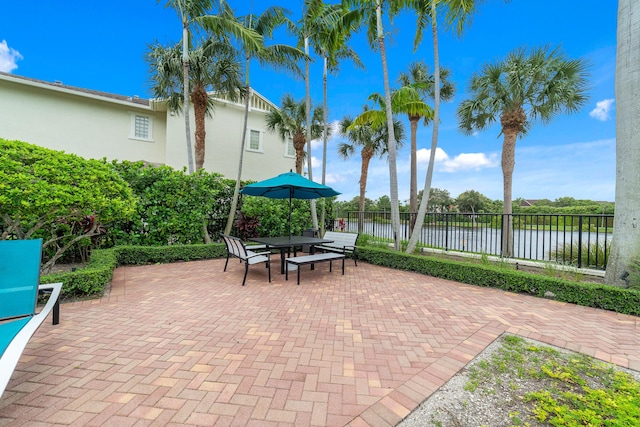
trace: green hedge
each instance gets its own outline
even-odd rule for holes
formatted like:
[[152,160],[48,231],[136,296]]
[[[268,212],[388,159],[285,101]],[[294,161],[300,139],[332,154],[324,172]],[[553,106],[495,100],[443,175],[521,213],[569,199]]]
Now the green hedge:
[[[627,314],[640,315],[640,291],[605,285],[589,283],[578,283],[547,276],[502,268],[490,265],[467,263],[417,255],[410,255],[385,249],[362,246],[358,246],[358,258],[372,264],[400,270],[405,270],[473,285],[497,288],[516,293],[525,293],[544,298],[548,292],[554,293],[554,300]],[[227,255],[224,244],[215,243],[211,244],[159,246],[120,246],[110,249],[94,250],[89,264],[81,270],[73,272],[53,274],[40,277],[42,283],[63,282],[63,296],[94,296],[101,295],[106,285],[111,281],[113,271],[117,265],[135,265],[219,258]]]
[[91,260],[85,268],[76,271],[44,275],[40,278],[41,283],[52,283],[63,282],[62,293],[64,297],[76,297],[101,296],[106,285],[110,283],[114,269],[120,265],[134,265],[196,260],[218,258],[226,256],[226,250],[224,244],[212,244],[157,246],[119,246],[108,249],[97,249],[92,252]]
[[373,264],[400,270],[411,271],[427,275],[478,286],[498,288],[510,292],[531,294],[543,298],[548,291],[554,294],[554,300],[613,311],[626,314],[640,315],[640,291],[600,284],[571,282],[557,278],[514,270],[509,270],[495,266],[461,262],[417,255],[411,255],[384,249],[358,246],[358,258]]
[[117,252],[117,257],[118,265],[134,265],[156,263],[167,263],[179,261],[188,261],[217,258],[226,256],[226,250],[224,244],[219,244],[214,244],[175,245],[167,246],[119,246],[114,248]]
[[50,274],[41,276],[40,283],[63,283],[62,295],[74,297],[100,295],[104,291],[104,287],[111,281],[113,271],[118,264],[116,249],[94,250],[90,261],[85,268],[76,271]]

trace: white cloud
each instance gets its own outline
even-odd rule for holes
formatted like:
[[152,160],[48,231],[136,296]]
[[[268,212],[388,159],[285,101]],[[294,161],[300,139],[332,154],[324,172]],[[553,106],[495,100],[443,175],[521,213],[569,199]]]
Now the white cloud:
[[[431,150],[424,148],[417,150],[416,154],[417,164],[428,164],[430,156]],[[446,161],[449,157],[446,153],[442,148],[438,147],[435,154],[435,161],[438,162]]]
[[[438,147],[436,150],[435,161],[441,165],[441,170],[445,172],[455,172],[465,170],[477,170],[496,167],[498,163],[496,154],[492,154],[488,156],[484,153],[462,153],[451,159],[445,151]],[[430,154],[430,150],[426,149],[420,149],[417,153],[417,159],[419,164],[428,164]]]
[[[311,162],[314,173],[317,168],[321,168],[322,166],[322,162],[321,158],[315,157],[317,156],[312,155],[311,160]],[[304,166],[306,167],[307,165],[306,160]]]
[[493,168],[498,165],[497,156],[495,153],[488,156],[484,153],[462,153],[451,159],[449,159],[444,162],[443,169],[446,172],[454,172],[464,170],[478,170],[486,168]]
[[590,117],[594,118],[601,121],[606,121],[610,119],[610,114],[614,107],[615,99],[605,99],[596,103],[596,107],[589,113]]
[[344,182],[346,181],[346,177],[343,176],[339,174],[327,174],[325,177],[325,183],[328,185]]
[[19,60],[23,59],[22,55],[18,51],[14,49],[9,47],[5,39],[0,42],[0,72],[5,72],[9,73],[18,67],[16,63]]
[[[339,121],[335,120],[335,121],[329,123],[329,137],[327,143],[328,147],[330,147],[337,141],[341,139],[339,132]],[[313,154],[318,149],[321,154],[323,145],[323,138],[322,137],[312,140],[311,148]]]

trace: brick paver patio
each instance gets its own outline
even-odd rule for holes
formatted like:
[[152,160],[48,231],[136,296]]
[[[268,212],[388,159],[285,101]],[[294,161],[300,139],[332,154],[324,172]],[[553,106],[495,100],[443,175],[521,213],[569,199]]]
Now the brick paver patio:
[[348,262],[344,277],[337,268],[330,274],[328,264],[318,265],[315,271],[303,270],[300,287],[293,280],[285,281],[274,264],[272,284],[267,282],[266,270],[260,266],[251,266],[245,287],[240,286],[244,267],[233,261],[223,274],[224,259],[184,263],[117,268],[109,295],[99,300],[62,304],[60,325],[44,324],[30,342],[0,402],[0,425],[144,426],[148,425],[329,426],[394,426],[505,331],[586,354],[640,371],[640,318],[447,281],[413,273]]

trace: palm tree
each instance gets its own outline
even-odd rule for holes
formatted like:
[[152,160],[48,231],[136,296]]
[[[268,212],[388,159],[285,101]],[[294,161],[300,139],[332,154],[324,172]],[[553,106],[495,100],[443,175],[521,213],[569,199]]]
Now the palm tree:
[[[227,43],[210,39],[201,43],[199,47],[190,51],[187,70],[192,73],[190,96],[191,102],[194,106],[194,115],[196,128],[195,135],[196,141],[195,146],[196,170],[202,169],[204,163],[206,134],[205,127],[205,117],[212,114],[213,104],[206,89],[225,95],[229,100],[235,100],[241,95],[242,87],[240,73],[240,67],[235,57],[235,52]],[[185,104],[184,99],[180,94],[184,81],[183,76],[184,70],[181,66],[181,58],[180,45],[173,47],[151,46],[147,59],[151,68],[152,80],[154,84],[152,91],[156,97],[166,99],[170,110],[177,111],[184,109],[184,115],[188,117],[188,109],[189,101]],[[203,219],[203,237],[205,243],[210,243],[211,239],[207,231],[206,223]],[[191,153],[191,145],[188,141],[189,153]]]
[[220,35],[232,34],[243,39],[246,44],[257,45],[261,44],[261,39],[255,32],[247,31],[233,19],[229,19],[230,8],[226,5],[225,0],[219,0],[215,2],[222,12],[218,15],[206,15],[211,9],[214,3],[210,0],[167,0],[165,6],[175,9],[182,24],[182,54],[183,98],[182,102],[184,113],[187,153],[188,173],[194,173],[194,164],[191,140],[189,105],[190,86],[189,79],[189,63],[191,42],[190,37],[190,28],[193,23],[198,23]]
[[[341,8],[340,5],[326,5],[323,0],[305,0],[303,10],[302,17],[298,24],[299,45],[303,47],[306,55],[304,76],[305,80],[305,94],[307,120],[306,139],[312,140],[310,124],[311,110],[310,80],[309,71],[309,64],[311,59],[309,55],[309,48],[311,39],[314,35],[333,27],[334,23],[340,15]],[[313,228],[318,230],[318,223],[316,205],[315,200],[310,200]],[[307,145],[307,159],[308,179],[313,179],[311,159],[311,144]]]
[[637,172],[640,161],[640,135],[635,124],[640,116],[640,105],[637,98],[639,82],[640,60],[640,3],[633,0],[619,0],[618,8],[616,79],[616,187],[614,229],[611,248],[605,278],[606,283],[614,285],[623,285],[625,273],[629,274],[632,263],[640,259],[640,230],[637,210],[640,203],[640,176]]
[[[356,66],[364,67],[357,53],[347,46],[346,42],[349,35],[349,27],[348,9],[342,4],[328,5],[324,4],[323,0],[305,0],[307,12],[301,26],[305,28],[312,26],[313,30],[308,32],[306,38],[311,44],[316,54],[322,57],[323,63],[323,144],[321,184],[326,184],[326,157],[329,131],[328,126],[327,83],[329,72],[337,73],[339,60],[349,59],[353,61]],[[321,211],[320,224],[321,235],[324,234],[325,206],[323,202]],[[310,109],[310,93],[307,94],[308,109]],[[307,65],[306,70],[306,79],[309,79]]]
[[383,76],[388,142],[388,158],[390,182],[391,216],[395,250],[400,250],[400,223],[398,193],[397,167],[396,160],[397,145],[394,134],[394,122],[392,110],[391,89],[389,81],[384,30],[382,21],[383,11],[387,11],[392,16],[409,2],[406,0],[343,0],[344,4],[355,7],[362,19],[362,23],[366,25],[368,29],[367,34],[370,45],[379,48],[383,72]]
[[[239,42],[245,61],[245,102],[244,119],[237,176],[230,210],[224,233],[228,235],[231,230],[235,216],[239,194],[248,121],[248,115],[252,93],[250,83],[250,59],[257,59],[261,64],[285,69],[296,74],[301,74],[296,61],[304,57],[304,53],[295,47],[282,44],[277,44],[269,46],[259,45],[260,46],[246,45],[240,38]],[[242,17],[238,20],[248,29],[252,30],[264,38],[271,38],[275,30],[282,25],[291,24],[286,15],[288,11],[279,7],[271,7],[258,16],[251,14]]]
[[[282,100],[282,107],[278,110],[274,110],[268,113],[266,117],[266,121],[267,129],[273,132],[277,132],[284,142],[288,139],[292,139],[296,154],[296,173],[303,175],[303,162],[305,154],[304,148],[307,141],[306,131],[307,127],[307,118],[305,105],[305,101],[296,102],[290,94],[286,94]],[[313,113],[311,125],[311,138],[314,139],[319,137],[322,131],[321,117],[323,113],[321,108],[317,107]]]
[[[226,43],[212,39],[208,39],[189,52],[188,71],[191,74],[189,96],[194,108],[195,128],[195,169],[199,171],[203,167],[205,155],[205,117],[212,114],[213,104],[207,91],[211,91],[221,94],[232,100],[237,100],[243,90],[240,66],[236,59],[234,50]],[[180,95],[184,83],[181,62],[180,46],[166,47],[157,45],[151,47],[147,57],[151,69],[152,89],[154,96],[166,100],[171,111],[188,110],[187,106]]]
[[[387,129],[384,124],[375,125],[365,120],[363,124],[357,125],[352,118],[347,116],[340,121],[339,126],[339,130],[340,134],[348,139],[349,143],[341,143],[338,147],[338,153],[342,158],[347,159],[353,155],[358,147],[360,147],[361,160],[361,173],[359,183],[360,189],[358,227],[359,232],[362,232],[363,220],[362,214],[365,208],[365,195],[369,164],[372,158],[377,155],[381,157],[388,153],[387,144],[388,140]],[[404,138],[404,128],[399,120],[394,120],[394,136],[400,146]],[[365,113],[369,110],[365,107]]]
[[204,15],[212,6],[211,0],[167,0],[165,7],[171,7],[175,9],[181,21],[182,27],[182,56],[183,78],[183,98],[185,125],[188,165],[188,171],[190,174],[194,172],[194,164],[190,133],[189,96],[189,77],[188,70],[189,48],[189,29],[194,18]]
[[426,214],[429,199],[437,146],[440,118],[441,84],[440,80],[441,74],[439,59],[438,26],[438,10],[443,14],[445,23],[448,27],[453,28],[456,34],[460,35],[475,11],[476,5],[481,0],[409,0],[408,6],[417,13],[417,28],[414,45],[414,49],[418,46],[422,39],[424,28],[430,26],[432,34],[434,53],[434,96],[434,109],[431,148],[429,162],[423,192],[426,196],[421,200],[412,233],[406,249],[407,254],[413,252],[419,239]]
[[517,138],[524,136],[535,121],[539,120],[544,124],[548,123],[561,112],[574,113],[586,102],[586,84],[587,80],[586,65],[582,60],[567,59],[558,48],[552,49],[545,47],[536,49],[528,53],[522,48],[509,53],[504,61],[484,66],[481,73],[472,75],[470,91],[472,98],[464,101],[458,109],[459,127],[465,134],[470,134],[477,130],[484,130],[499,120],[503,136],[502,163],[504,195],[502,245],[502,255],[506,257],[512,256],[512,179],[515,161],[515,147]]
[[[418,208],[417,185],[417,130],[418,124],[422,118],[425,126],[428,125],[433,116],[433,111],[429,111],[429,114],[424,114],[420,111],[413,108],[406,112],[410,124],[411,138],[410,161],[410,214],[412,215],[410,223],[410,233],[415,225],[416,218],[415,214]],[[434,83],[435,77],[429,74],[427,65],[420,61],[410,64],[408,71],[400,74],[398,81],[402,86],[415,88],[419,95],[421,100],[426,103],[426,97],[433,98],[435,94],[435,90]],[[441,89],[440,90],[441,98],[445,100],[450,100],[454,94],[454,87],[452,83],[448,81],[449,71],[443,68],[440,72]]]

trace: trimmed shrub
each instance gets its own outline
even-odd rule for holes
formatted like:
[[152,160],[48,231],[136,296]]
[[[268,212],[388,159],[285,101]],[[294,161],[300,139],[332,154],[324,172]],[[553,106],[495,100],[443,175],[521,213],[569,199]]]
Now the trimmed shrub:
[[601,284],[585,283],[578,283],[557,278],[515,270],[505,269],[493,265],[474,264],[417,255],[410,255],[381,248],[363,247],[358,246],[358,258],[369,262],[373,264],[401,270],[412,271],[423,274],[478,286],[498,288],[510,292],[531,294],[540,297],[545,297],[552,292],[554,300],[608,310],[626,314],[640,315],[640,291]]
[[111,282],[114,269],[120,265],[136,265],[220,258],[226,255],[225,245],[216,243],[208,245],[203,244],[193,245],[176,245],[160,247],[156,246],[123,246],[106,249],[94,250],[90,261],[85,268],[76,271],[43,275],[40,279],[40,283],[52,283],[63,282],[63,288],[62,293],[64,297],[93,297],[102,295],[106,286]]
[[[554,300],[632,315],[640,315],[640,291],[606,285],[574,282],[552,277],[503,268],[493,265],[470,263],[402,253],[386,249],[367,246],[358,246],[358,258],[372,264],[395,269],[409,271],[477,286],[492,287],[515,293],[524,293],[544,298],[553,295]],[[84,269],[73,272],[53,274],[41,277],[41,283],[63,282],[63,295],[68,296],[98,296],[102,294],[106,285],[111,281],[113,270],[117,265],[135,265],[219,258],[226,256],[226,250],[223,244],[216,243],[208,245],[176,245],[161,247],[124,246],[94,251],[91,261]]]

